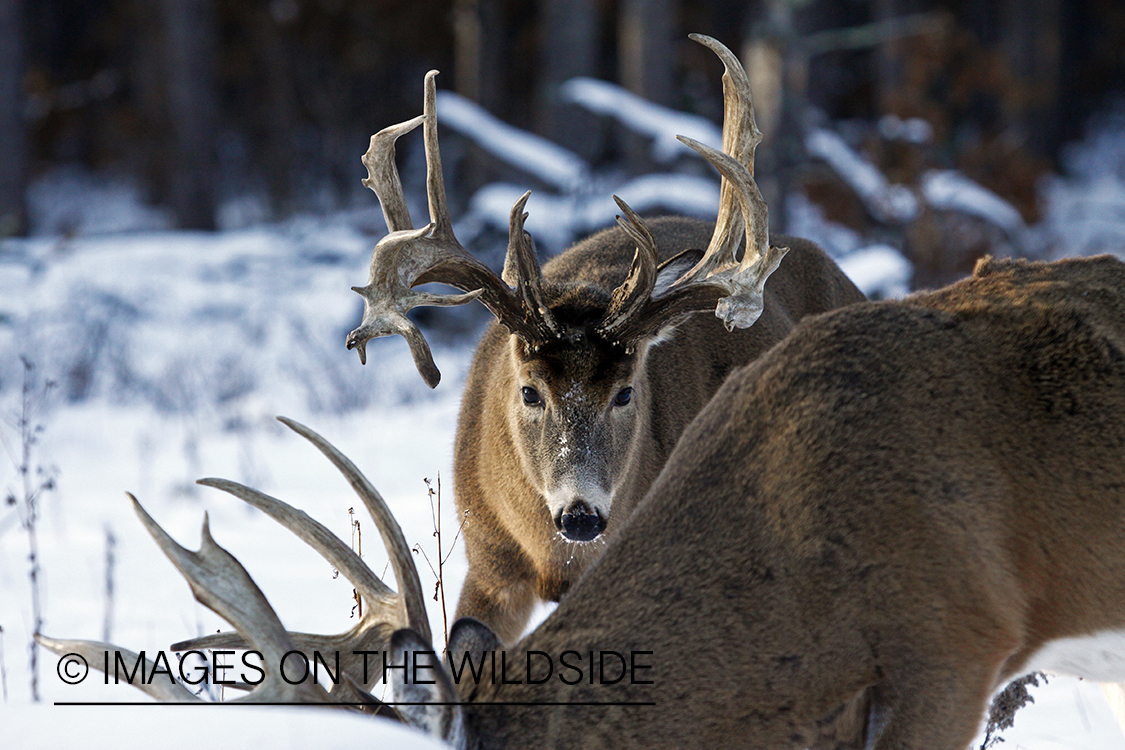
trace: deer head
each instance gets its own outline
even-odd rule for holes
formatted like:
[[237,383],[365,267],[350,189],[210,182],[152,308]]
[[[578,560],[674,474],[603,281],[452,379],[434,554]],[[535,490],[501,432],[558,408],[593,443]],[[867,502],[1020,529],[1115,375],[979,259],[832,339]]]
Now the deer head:
[[[775,271],[788,249],[769,246],[768,211],[753,177],[754,151],[762,136],[755,126],[749,81],[735,55],[712,38],[694,34],[691,38],[715,51],[725,65],[723,152],[682,137],[682,141],[705,157],[723,176],[717,221],[707,248],[670,247],[619,198],[619,223],[635,253],[625,278],[593,282],[589,275],[559,269],[543,276],[531,238],[523,229],[527,193],[512,208],[507,259],[499,277],[474,258],[456,240],[446,205],[438,144],[433,71],[426,76],[424,115],[376,134],[364,159],[370,176],[364,182],[378,194],[390,232],[373,250],[369,284],[355,289],[366,301],[363,322],[346,339],[364,361],[367,340],[397,333],[407,339],[417,368],[428,385],[435,387],[440,377],[423,335],[404,313],[417,305],[457,305],[480,299],[508,333],[507,344],[489,355],[504,372],[496,386],[504,393],[490,396],[488,420],[506,422],[505,439],[524,469],[523,477],[546,507],[556,529],[569,541],[591,541],[605,529],[613,498],[629,462],[645,451],[634,446],[637,433],[658,395],[646,390],[645,367],[648,348],[674,335],[677,327],[695,312],[712,311],[730,328],[749,328],[762,313],[765,280]],[[394,140],[424,123],[430,224],[413,230],[394,162]],[[464,294],[438,295],[411,291],[414,285],[437,281],[462,290]],[[737,255],[745,234],[745,252]]]

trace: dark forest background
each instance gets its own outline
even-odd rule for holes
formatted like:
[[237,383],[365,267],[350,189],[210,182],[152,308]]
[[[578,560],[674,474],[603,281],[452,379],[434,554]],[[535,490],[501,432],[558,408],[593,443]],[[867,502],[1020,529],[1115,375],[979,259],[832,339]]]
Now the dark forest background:
[[955,168],[1013,203],[1029,222],[1036,220],[1036,180],[1056,167],[1060,146],[1079,135],[1085,118],[1125,86],[1125,3],[1115,0],[759,0],[72,0],[0,0],[0,238],[27,232],[27,184],[56,165],[78,165],[135,179],[148,202],[170,208],[179,227],[213,230],[221,202],[247,192],[265,196],[270,217],[348,203],[362,190],[360,157],[372,132],[420,112],[421,79],[430,67],[443,71],[438,85],[468,96],[508,123],[544,135],[596,164],[619,163],[643,172],[646,155],[600,118],[559,101],[558,86],[575,75],[612,80],[659,104],[721,120],[720,67],[709,52],[687,40],[688,32],[706,32],[738,51],[751,69],[767,141],[762,169],[789,175],[838,221],[855,223],[855,200],[815,169],[792,171],[801,163],[800,142],[784,139],[810,104],[832,121],[876,122],[885,115],[925,119],[934,135],[925,149],[869,138],[862,149],[892,181],[907,183],[924,168]]

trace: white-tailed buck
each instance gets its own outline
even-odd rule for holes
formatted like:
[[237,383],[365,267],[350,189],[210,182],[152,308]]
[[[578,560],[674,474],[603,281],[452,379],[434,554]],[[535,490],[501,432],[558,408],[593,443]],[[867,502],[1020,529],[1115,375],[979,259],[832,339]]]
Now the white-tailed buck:
[[[392,554],[405,593],[396,599],[346,548],[305,515],[229,483],[221,485],[287,521],[359,586],[379,612],[336,639],[285,633],[241,567],[206,538],[202,552],[211,580],[178,562],[200,599],[234,623],[260,651],[298,647],[385,650],[399,714],[460,748],[687,748],[964,750],[978,728],[990,693],[1008,678],[1034,669],[1051,669],[1105,681],[1125,679],[1125,264],[1105,256],[1048,263],[982,261],[968,280],[901,301],[857,305],[802,321],[786,340],[732,376],[688,427],[650,491],[601,556],[542,625],[507,652],[487,626],[466,618],[455,623],[447,646],[457,672],[424,668],[433,662],[409,551],[400,542]],[[385,539],[402,536],[364,478],[317,436],[292,424],[334,458],[374,512]],[[254,616],[225,614],[219,599],[253,602]],[[187,554],[145,520],[173,560]],[[355,663],[344,695],[363,695]],[[91,644],[43,641],[62,654]],[[181,646],[216,645],[214,637]]]
[[[356,289],[366,301],[363,322],[346,340],[365,362],[365,342],[375,337],[401,333],[407,340],[420,374],[432,388],[440,377],[422,333],[404,314],[417,305],[455,305],[478,299],[497,317],[480,344],[467,381],[456,439],[454,485],[458,510],[467,515],[464,533],[470,569],[456,613],[485,621],[508,643],[519,635],[536,600],[559,600],[602,547],[580,544],[615,532],[650,487],[683,430],[733,370],[749,362],[786,336],[800,318],[863,300],[863,296],[821,249],[799,238],[769,237],[766,205],[753,179],[754,151],[761,137],[755,124],[748,80],[736,57],[715,39],[693,35],[724,61],[724,154],[683,137],[723,174],[717,224],[670,217],[641,225],[626,204],[618,202],[628,221],[585,240],[540,269],[532,241],[523,229],[525,196],[512,208],[507,261],[500,278],[467,253],[454,238],[441,180],[433,73],[426,77],[424,115],[374,135],[364,160],[391,233],[374,248],[369,285]],[[394,141],[424,123],[431,224],[413,230],[394,162]],[[445,296],[412,291],[412,286],[440,281],[467,293]],[[736,257],[746,231],[745,252]]]

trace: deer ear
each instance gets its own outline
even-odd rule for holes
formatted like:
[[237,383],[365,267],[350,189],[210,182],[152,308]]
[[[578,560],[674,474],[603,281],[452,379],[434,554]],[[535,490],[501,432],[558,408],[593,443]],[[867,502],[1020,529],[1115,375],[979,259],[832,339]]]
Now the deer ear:
[[400,629],[393,634],[390,641],[390,663],[385,668],[390,671],[389,682],[394,698],[394,706],[404,721],[434,737],[459,747],[463,738],[463,712],[453,684],[429,642],[412,629]]
[[454,624],[451,630],[447,648],[447,652],[468,652],[477,657],[487,651],[495,651],[501,649],[503,644],[493,631],[485,624],[471,617],[461,617]]
[[503,643],[487,625],[471,617],[461,617],[452,626],[446,649],[447,658],[452,667],[459,692],[464,696],[471,696],[478,685],[496,682],[494,678],[495,652],[503,650]]
[[680,278],[698,263],[704,255],[704,251],[699,249],[689,249],[678,254],[663,263],[657,270],[657,275],[652,294],[652,298],[657,298],[665,294],[676,280]]
[[[665,261],[657,270],[651,298],[656,299],[667,293],[674,283],[697,264],[702,259],[704,252],[698,249],[690,249],[682,252]],[[665,321],[663,325],[649,334],[643,345],[647,347],[661,344],[671,339],[677,326],[686,320],[690,315],[683,315]]]

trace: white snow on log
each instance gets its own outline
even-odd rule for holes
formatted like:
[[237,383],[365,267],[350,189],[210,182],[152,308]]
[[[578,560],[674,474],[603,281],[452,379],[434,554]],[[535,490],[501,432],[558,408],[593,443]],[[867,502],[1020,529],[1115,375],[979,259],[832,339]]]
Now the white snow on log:
[[[612,214],[592,208],[590,200],[577,195],[556,195],[536,190],[527,204],[528,218],[524,226],[540,248],[557,251],[569,246],[581,235],[594,228],[608,225],[613,219]],[[469,205],[469,210],[463,221],[467,231],[465,236],[472,236],[486,227],[502,232],[507,232],[511,206],[527,189],[526,185],[498,182],[485,185],[472,196]]]
[[[597,196],[577,195],[558,196],[535,191],[527,205],[529,216],[525,226],[537,242],[552,247],[565,247],[581,235],[597,229],[612,225],[620,212],[609,193],[617,194],[638,213],[657,212],[688,215],[711,219],[716,215],[719,198],[718,182],[701,177],[676,174],[656,174],[637,177]],[[478,190],[469,201],[469,216],[465,219],[469,227],[488,226],[506,232],[512,204],[527,190],[527,186],[508,183],[491,183]]]
[[696,153],[676,140],[676,135],[685,135],[709,146],[721,149],[722,129],[706,118],[673,110],[650,102],[615,84],[591,78],[577,77],[567,81],[559,88],[562,100],[576,104],[598,114],[613,117],[630,130],[652,138],[652,157],[659,163],[667,163],[687,153]]
[[574,190],[588,179],[589,168],[585,161],[572,152],[548,140],[503,122],[469,99],[449,91],[437,91],[438,118],[441,124],[455,130],[501,160],[562,191]]
[[[707,178],[678,174],[653,174],[642,176],[624,183],[617,189],[616,194],[637,211],[642,213],[659,209],[666,209],[672,213],[713,219],[717,213],[720,193],[718,182]],[[618,212],[614,206],[614,216]]]
[[863,248],[837,260],[838,265],[866,296],[876,299],[899,298],[909,293],[909,286],[913,271],[912,264],[897,250],[887,245],[880,244]]
[[784,233],[809,240],[819,245],[835,259],[854,252],[864,245],[863,237],[855,230],[827,219],[821,206],[811,201],[801,191],[790,192],[786,199],[787,223]]
[[1026,228],[1019,211],[1011,203],[957,171],[951,170],[933,170],[922,175],[921,185],[922,195],[928,204],[936,209],[961,212],[984,220],[1006,231],[1010,237],[1018,237]]
[[1069,255],[1089,255],[1108,252],[1125,259],[1125,184],[1110,175],[1100,175],[1088,181],[1074,181],[1055,178],[1046,182],[1043,191],[1046,197],[1046,213],[1044,223],[1057,248],[1055,255],[1062,257]]
[[923,145],[932,141],[934,135],[932,126],[924,119],[916,117],[903,119],[893,114],[887,114],[880,118],[877,125],[880,136],[887,140],[899,140],[919,145]]
[[823,128],[812,128],[806,138],[806,148],[810,156],[826,161],[856,193],[874,218],[884,223],[903,224],[910,222],[917,216],[919,208],[917,198],[907,187],[889,182],[876,166],[853,149],[836,133]]

